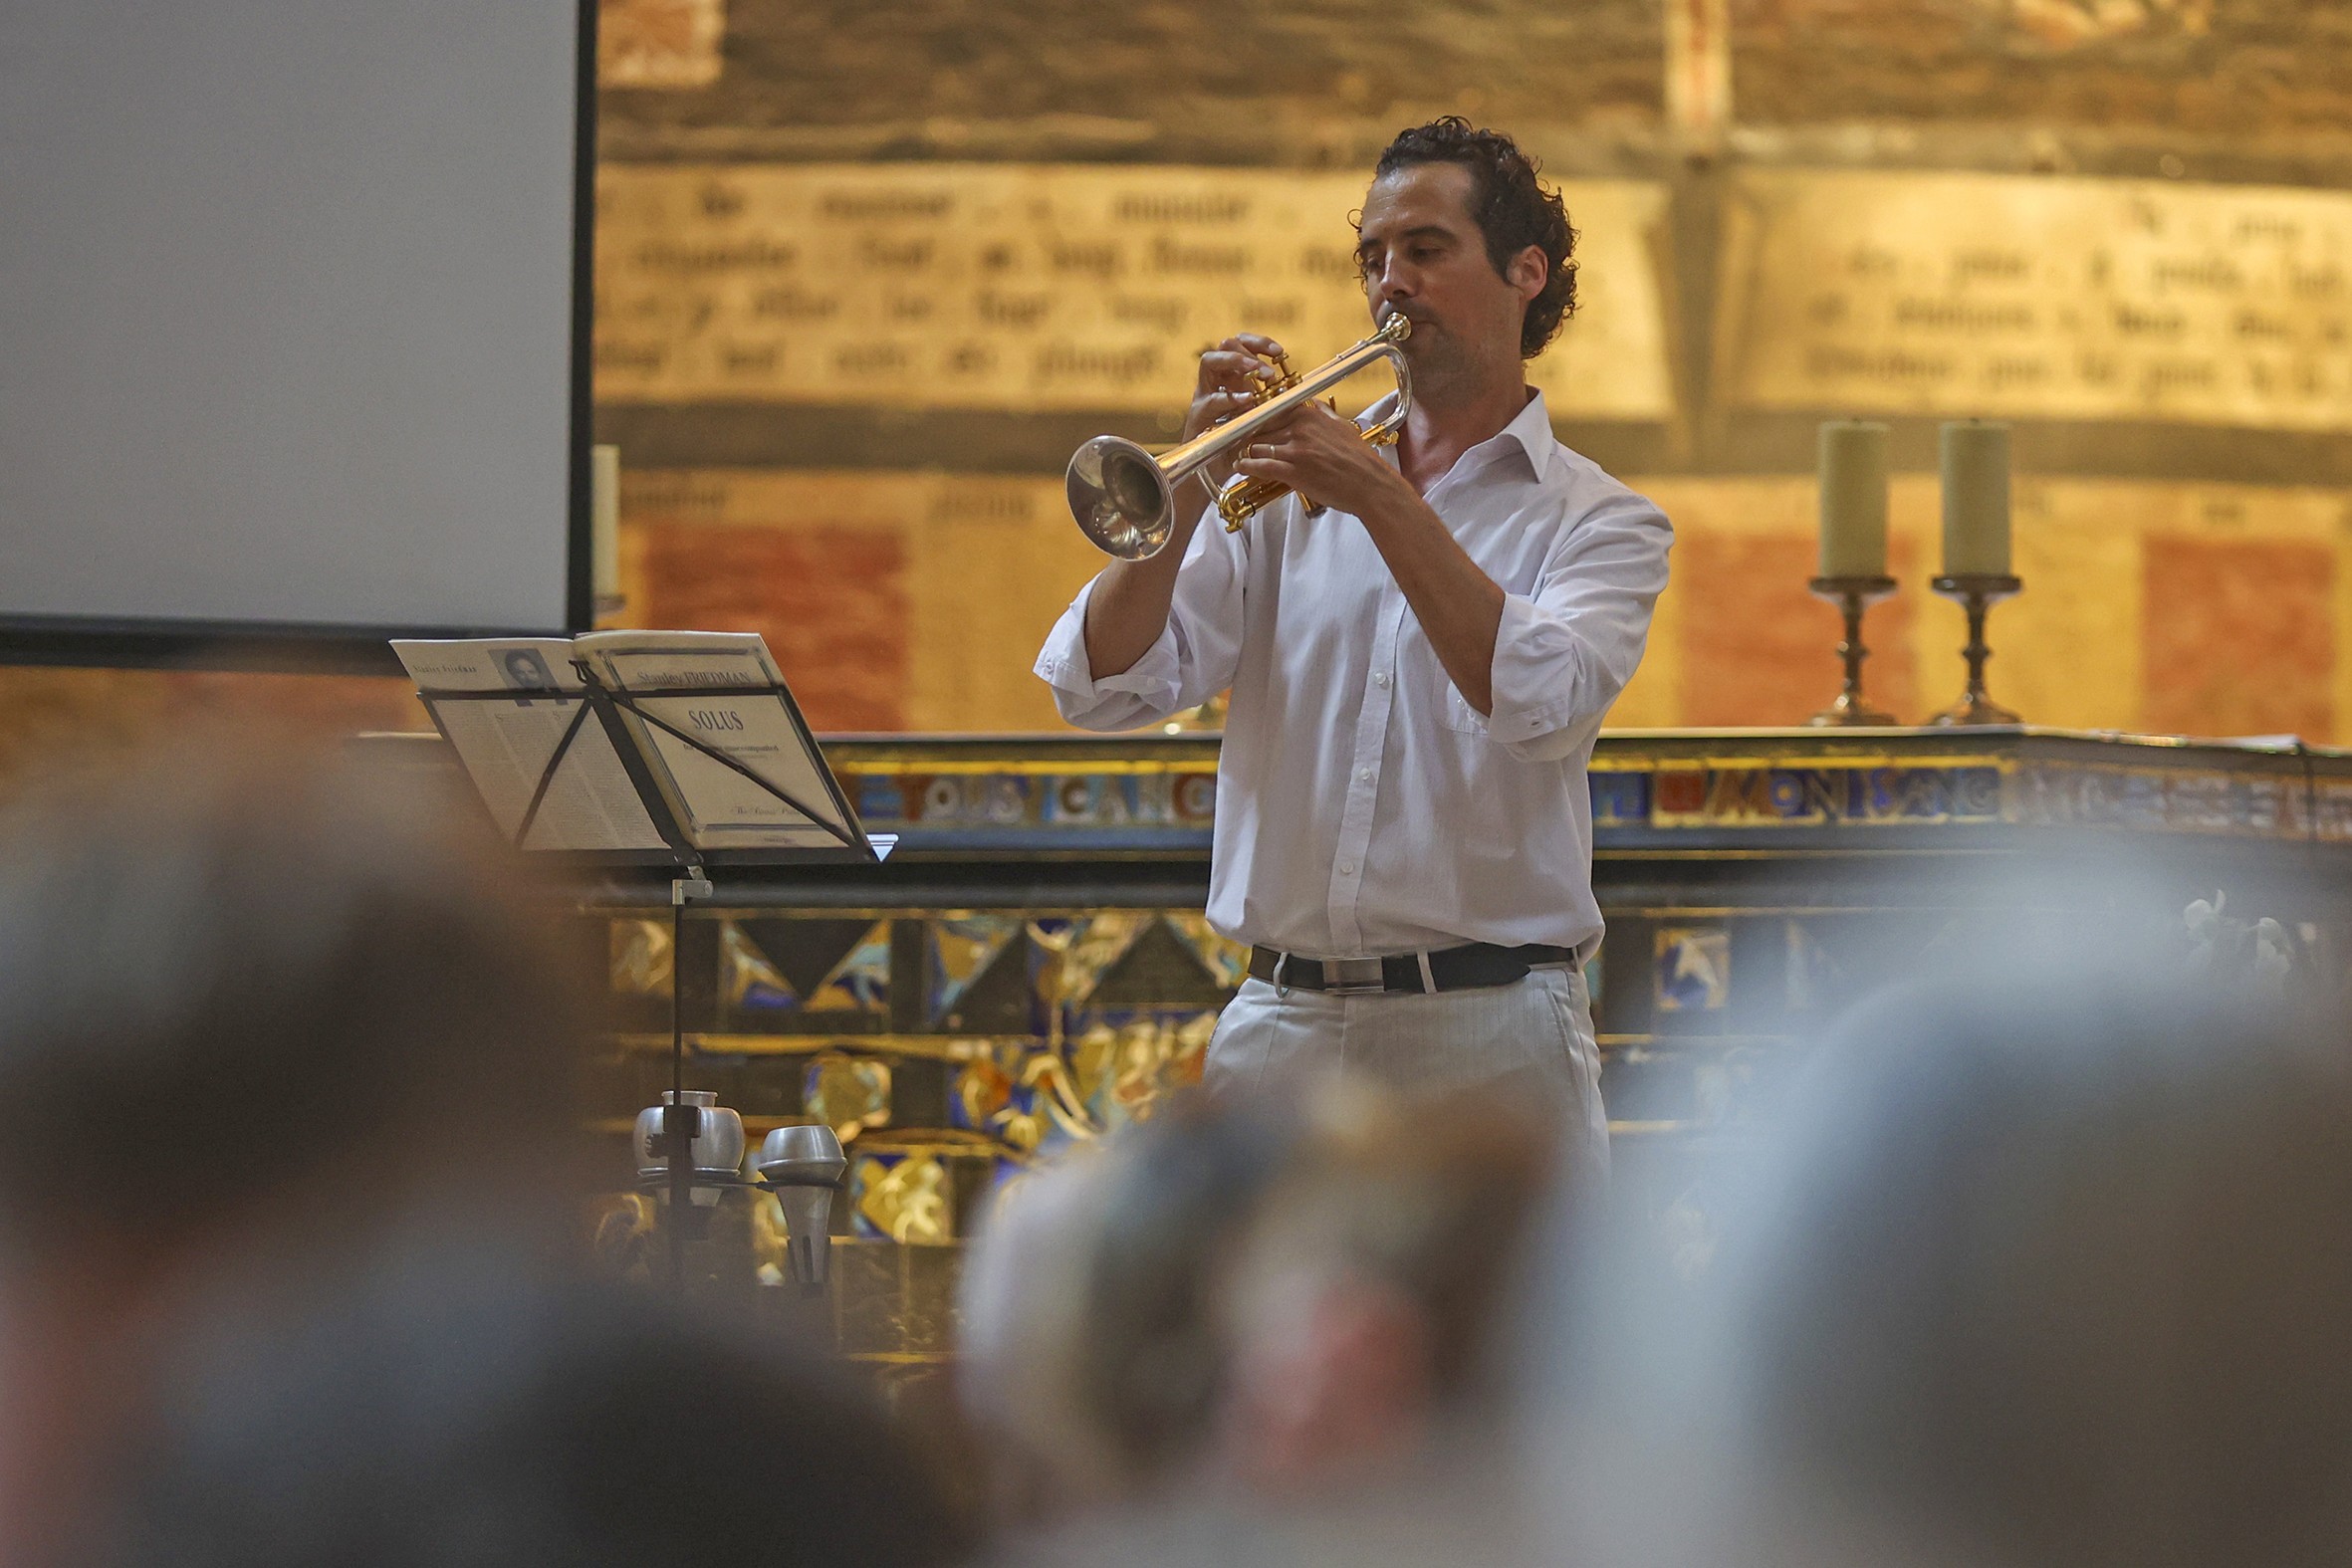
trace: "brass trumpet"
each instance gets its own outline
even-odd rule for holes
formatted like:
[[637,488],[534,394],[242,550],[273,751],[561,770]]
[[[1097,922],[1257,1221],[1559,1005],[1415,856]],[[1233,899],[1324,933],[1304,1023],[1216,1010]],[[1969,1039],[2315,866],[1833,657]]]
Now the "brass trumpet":
[[[1305,374],[1278,373],[1250,409],[1157,456],[1136,442],[1108,434],[1092,438],[1079,447],[1068,465],[1065,483],[1071,513],[1085,536],[1107,554],[1125,560],[1144,560],[1161,552],[1173,534],[1173,488],[1210,460],[1245,443],[1294,409],[1384,356],[1392,361],[1398,387],[1394,409],[1362,433],[1364,440],[1384,445],[1396,441],[1410,408],[1410,373],[1398,345],[1410,336],[1411,322],[1392,312],[1373,335]],[[1238,532],[1249,517],[1289,491],[1284,484],[1236,476],[1218,491],[1215,505],[1229,532]]]

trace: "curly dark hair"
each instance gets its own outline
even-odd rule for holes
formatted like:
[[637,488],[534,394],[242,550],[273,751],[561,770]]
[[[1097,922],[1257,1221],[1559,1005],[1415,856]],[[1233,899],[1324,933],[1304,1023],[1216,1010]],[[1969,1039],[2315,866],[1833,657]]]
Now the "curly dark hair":
[[1539,165],[1503,132],[1475,127],[1460,115],[1448,115],[1398,133],[1376,161],[1375,181],[1405,167],[1437,162],[1454,163],[1469,170],[1474,181],[1469,207],[1483,234],[1490,260],[1500,275],[1507,276],[1509,262],[1529,245],[1539,247],[1550,265],[1543,290],[1529,303],[1523,325],[1521,350],[1524,359],[1540,353],[1575,308],[1576,266],[1572,259],[1576,237],[1558,191],[1538,181]]

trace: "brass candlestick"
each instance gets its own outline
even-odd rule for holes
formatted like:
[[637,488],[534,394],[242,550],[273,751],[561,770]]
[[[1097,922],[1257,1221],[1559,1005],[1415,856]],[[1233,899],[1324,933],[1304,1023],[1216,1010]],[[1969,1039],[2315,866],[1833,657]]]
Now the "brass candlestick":
[[1863,616],[1868,606],[1894,594],[1897,581],[1888,575],[1865,576],[1823,576],[1810,579],[1807,586],[1817,596],[1840,604],[1844,620],[1844,636],[1837,649],[1845,665],[1843,690],[1830,706],[1809,717],[1807,724],[1814,727],[1893,726],[1898,722],[1892,715],[1868,705],[1862,697],[1862,663],[1869,651],[1860,637]]
[[1968,687],[1960,701],[1931,721],[1940,727],[2013,725],[2020,723],[2018,715],[1989,700],[1983,669],[1992,652],[1984,636],[1989,606],[2021,592],[2021,578],[2005,574],[1961,574],[1936,577],[1931,584],[1935,592],[1962,603],[1968,616],[1969,640],[1963,652],[1968,664]]

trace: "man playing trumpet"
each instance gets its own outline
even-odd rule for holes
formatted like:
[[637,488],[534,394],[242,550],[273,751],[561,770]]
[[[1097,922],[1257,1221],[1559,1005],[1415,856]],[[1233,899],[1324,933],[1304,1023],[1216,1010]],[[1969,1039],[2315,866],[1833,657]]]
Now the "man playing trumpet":
[[[1672,534],[1660,511],[1553,438],[1543,400],[1523,374],[1574,307],[1573,234],[1559,198],[1509,137],[1451,116],[1400,134],[1382,154],[1358,221],[1357,261],[1373,321],[1403,314],[1413,399],[1394,449],[1364,441],[1358,425],[1310,402],[1241,447],[1234,470],[1293,488],[1240,533],[1199,525],[1211,492],[1199,476],[1179,488],[1170,548],[1148,559],[1115,560],[1081,592],[1051,634],[1037,665],[1068,721],[1111,731],[1159,721],[1232,689],[1220,767],[1209,920],[1253,949],[1251,978],[1221,1017],[1205,1071],[1212,1092],[1245,1092],[1343,1067],[1409,1088],[1487,1085],[1552,1108],[1584,1158],[1606,1162],[1606,1130],[1583,967],[1603,933],[1590,882],[1591,828],[1586,771],[1598,725],[1640,660]],[[1279,343],[1245,332],[1204,352],[1186,438],[1246,409]]]

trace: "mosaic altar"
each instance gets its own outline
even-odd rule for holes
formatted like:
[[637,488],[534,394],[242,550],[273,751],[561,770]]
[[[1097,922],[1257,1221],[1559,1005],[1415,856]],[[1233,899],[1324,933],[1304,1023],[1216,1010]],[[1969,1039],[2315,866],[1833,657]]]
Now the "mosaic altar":
[[[606,890],[610,976],[623,1027],[600,1063],[598,1116],[615,1132],[667,1084],[671,986],[684,1014],[690,1086],[716,1089],[758,1135],[781,1120],[823,1119],[842,1137],[851,1169],[835,1226],[848,1238],[923,1246],[963,1239],[994,1188],[1044,1158],[1147,1116],[1164,1094],[1195,1080],[1219,1009],[1243,979],[1245,955],[1201,916],[1216,791],[1214,735],[1113,738],[835,738],[826,747],[869,830],[902,835],[883,867],[720,872],[717,902],[691,911],[674,952],[667,908],[631,908],[627,889]],[[1621,1148],[1737,1130],[1752,1085],[1850,998],[1911,961],[1957,920],[1981,917],[1954,866],[2045,858],[2054,844],[2105,845],[2148,873],[2149,918],[2174,921],[2188,898],[2231,890],[2285,920],[2306,971],[2341,975],[2352,914],[2336,891],[2352,868],[2352,754],[2297,747],[2016,731],[1684,731],[1605,735],[1591,769],[1597,890],[1610,931],[1591,972],[1612,1127]]]

